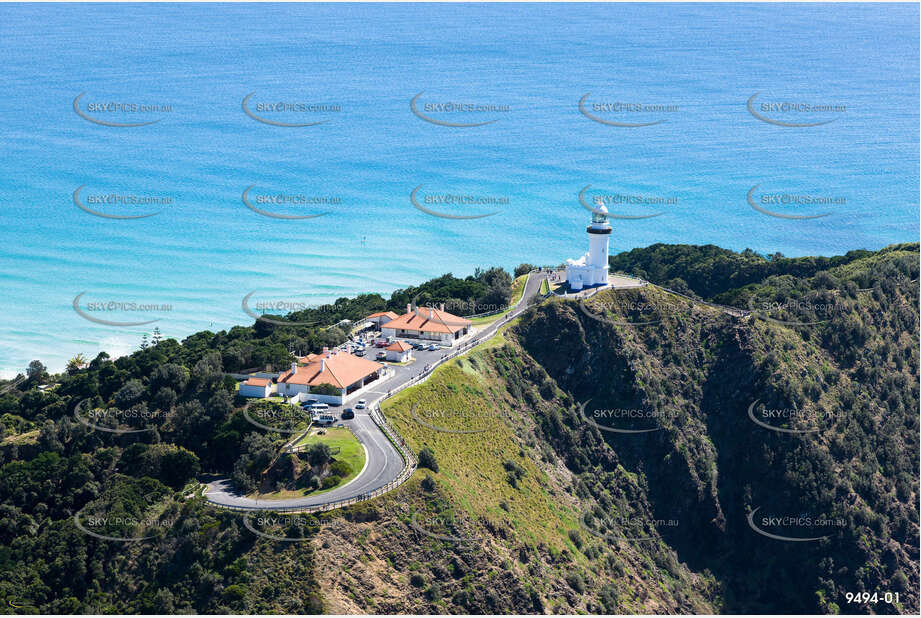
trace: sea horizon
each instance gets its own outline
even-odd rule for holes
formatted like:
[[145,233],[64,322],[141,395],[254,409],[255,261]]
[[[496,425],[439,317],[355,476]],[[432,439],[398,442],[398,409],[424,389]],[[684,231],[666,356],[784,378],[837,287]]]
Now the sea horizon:
[[[0,181],[7,203],[0,216],[0,259],[5,319],[0,326],[0,377],[14,377],[36,358],[57,373],[74,354],[132,353],[154,326],[177,341],[196,332],[253,324],[241,306],[244,296],[315,305],[366,292],[389,293],[449,272],[463,278],[478,268],[560,264],[587,251],[586,229],[592,205],[603,203],[615,215],[611,254],[657,243],[703,244],[784,256],[835,255],[919,239],[918,5],[763,5],[354,5],[346,11],[325,5],[5,5],[0,6],[0,35],[0,48],[8,66],[7,97],[0,101],[0,139],[7,154]],[[120,327],[85,319],[87,303],[154,305],[164,311],[123,311],[109,321],[152,323]]]

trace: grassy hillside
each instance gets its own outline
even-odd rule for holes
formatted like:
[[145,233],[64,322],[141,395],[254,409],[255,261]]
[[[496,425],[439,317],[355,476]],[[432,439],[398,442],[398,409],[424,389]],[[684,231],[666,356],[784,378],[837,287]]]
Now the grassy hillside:
[[[374,521],[319,536],[315,547],[324,596],[333,612],[417,612],[422,613],[547,612],[638,613],[711,612],[720,609],[712,579],[689,572],[660,538],[634,541],[597,537],[582,524],[584,513],[615,508],[639,520],[652,519],[635,479],[623,469],[616,473],[617,485],[602,503],[577,489],[577,481],[560,454],[545,442],[534,415],[572,415],[573,403],[532,360],[524,359],[514,345],[498,337],[491,347],[477,350],[437,370],[429,381],[404,391],[385,404],[384,413],[415,450],[429,449],[434,453],[438,471],[420,469],[402,489],[373,503]],[[606,444],[594,442],[602,457],[613,458]]]
[[[375,521],[325,539],[316,549],[319,564],[351,563],[348,573],[320,578],[334,611],[427,612],[721,612],[909,613],[918,609],[918,326],[917,251],[905,248],[858,256],[804,278],[780,273],[721,293],[757,310],[744,316],[649,288],[603,292],[584,304],[556,298],[532,310],[488,344],[437,371],[432,379],[389,400],[384,411],[416,451],[432,451],[439,472],[420,470],[409,485],[374,505]],[[848,592],[898,593],[898,602],[848,602]]]
[[[648,482],[648,499],[659,518],[679,518],[682,526],[666,530],[667,540],[693,569],[709,569],[724,584],[726,608],[733,611],[859,612],[894,613],[918,608],[918,285],[918,250],[901,248],[857,258],[807,278],[775,274],[758,284],[722,294],[735,299],[751,298],[757,313],[741,318],[649,288],[600,293],[583,308],[572,302],[553,301],[527,317],[517,331],[523,347],[544,367],[562,389],[594,410],[637,410],[653,412],[654,418],[618,424],[620,428],[654,427],[658,430],[639,434],[603,432],[626,468]],[[813,542],[778,541],[752,531],[747,516],[807,516],[812,520],[832,519],[834,526],[798,525],[765,531],[788,537],[825,537]],[[847,604],[846,593],[868,590],[899,592],[901,605]],[[752,423],[748,409],[754,404],[762,411],[797,411],[769,421],[783,432]]]
[[[618,257],[620,267],[686,293],[739,308],[731,312],[652,287],[602,292],[586,302],[553,298],[534,306],[487,343],[438,369],[431,378],[386,402],[384,412],[425,463],[403,487],[382,497],[321,516],[244,516],[211,508],[197,495],[195,477],[202,471],[219,473],[252,490],[270,463],[288,479],[293,471],[314,484],[345,470],[330,452],[275,458],[290,436],[248,423],[227,371],[287,359],[291,333],[297,346],[315,347],[344,336],[325,328],[256,325],[168,340],[114,361],[104,354],[64,375],[48,376],[38,362],[20,379],[0,385],[0,592],[9,613],[314,613],[318,612],[441,613],[691,613],[696,612],[917,613],[919,606],[919,373],[918,248],[916,244],[829,258],[772,258],[705,247],[659,245]],[[448,277],[406,292],[461,299],[510,291],[495,270],[465,282]],[[335,321],[384,302],[368,295],[337,304]],[[849,593],[877,593],[879,600],[848,601]]]

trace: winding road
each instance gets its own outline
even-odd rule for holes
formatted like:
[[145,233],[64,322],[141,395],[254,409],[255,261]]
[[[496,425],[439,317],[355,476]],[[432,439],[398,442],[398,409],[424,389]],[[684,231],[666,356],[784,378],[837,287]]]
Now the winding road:
[[492,337],[500,326],[522,313],[528,306],[530,299],[539,293],[541,283],[547,276],[547,271],[534,271],[528,275],[522,296],[509,313],[474,333],[447,353],[443,350],[414,352],[416,362],[406,366],[391,366],[395,371],[393,376],[379,384],[380,391],[368,391],[368,408],[356,411],[355,419],[340,421],[348,426],[366,449],[366,465],[356,478],[342,486],[322,494],[288,499],[268,500],[257,500],[235,492],[229,479],[223,478],[207,483],[204,495],[208,502],[220,507],[241,510],[325,510],[378,495],[389,486],[396,487],[406,466],[403,456],[371,416],[384,399],[408,386],[422,382],[442,363],[468,351],[478,344]]

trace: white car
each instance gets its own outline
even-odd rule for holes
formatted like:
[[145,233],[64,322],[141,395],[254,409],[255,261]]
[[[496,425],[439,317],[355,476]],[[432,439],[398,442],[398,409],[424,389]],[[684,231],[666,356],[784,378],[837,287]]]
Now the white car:
[[362,399],[360,399],[355,405],[355,409],[365,409],[367,404],[366,400]]

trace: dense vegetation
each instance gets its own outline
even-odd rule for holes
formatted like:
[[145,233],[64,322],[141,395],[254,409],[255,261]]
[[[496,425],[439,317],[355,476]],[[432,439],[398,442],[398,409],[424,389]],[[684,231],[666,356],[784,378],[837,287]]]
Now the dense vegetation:
[[[377,293],[339,299],[329,305],[218,332],[199,332],[180,342],[156,337],[134,354],[113,360],[105,352],[88,362],[77,358],[63,375],[49,375],[40,361],[33,361],[26,374],[0,386],[0,596],[24,605],[24,611],[73,612],[158,612],[319,611],[316,585],[302,585],[310,579],[310,555],[295,547],[285,552],[304,561],[289,574],[293,591],[276,588],[284,581],[251,574],[271,553],[242,531],[237,516],[213,511],[194,498],[195,478],[202,471],[231,477],[243,490],[284,484],[282,479],[295,479],[294,488],[328,488],[353,472],[321,446],[279,459],[270,475],[263,474],[289,435],[259,429],[245,419],[240,401],[235,400],[235,380],[226,373],[267,366],[284,367],[300,354],[339,344],[347,338],[348,324],[377,310],[402,310],[406,303],[452,302],[455,313],[472,313],[482,303],[508,302],[512,277],[502,269],[490,269],[460,280],[449,274],[397,293],[387,302]],[[150,542],[100,540],[75,528],[74,514],[89,523],[109,516],[120,521],[92,531],[117,538],[156,537]],[[288,428],[302,419],[274,418],[272,426]],[[118,573],[109,572],[111,559],[120,565]]]
[[[787,276],[795,278],[809,278],[821,272],[870,256],[872,252],[864,250],[853,250],[843,256],[787,258],[778,253],[766,257],[748,249],[738,253],[711,245],[677,245],[655,244],[645,248],[639,248],[610,257],[609,263],[612,270],[634,275],[683,293],[690,292],[702,298],[711,299],[730,290],[761,282],[772,276]],[[917,249],[915,245],[891,245],[877,253]]]
[[[585,305],[558,299],[536,306],[494,340],[389,401],[385,411],[425,464],[409,483],[387,496],[327,516],[277,524],[280,534],[305,537],[306,543],[277,542],[252,533],[240,515],[209,508],[197,493],[199,473],[218,473],[256,484],[288,435],[260,430],[246,420],[227,373],[265,365],[284,366],[299,354],[344,340],[344,324],[374,311],[443,302],[460,315],[509,300],[511,276],[494,268],[460,280],[448,275],[384,298],[372,293],[279,319],[316,325],[283,325],[266,322],[157,342],[127,357],[73,363],[65,374],[51,375],[36,361],[25,375],[0,386],[0,594],[22,613],[379,611],[383,612],[804,612],[909,613],[918,611],[919,384],[918,249],[916,243],[831,258],[764,257],[707,247],[657,245],[611,258],[613,267],[691,295],[753,312],[732,314],[652,288],[601,293]],[[756,533],[747,520],[756,508],[760,515],[808,515],[833,521],[816,542],[781,542]],[[313,452],[282,461],[310,484],[334,474],[328,453]],[[776,432],[753,423],[747,410],[756,400],[764,408],[804,411],[771,423],[803,433]],[[439,424],[485,433],[434,433],[412,419],[426,408],[459,411]],[[900,604],[846,604],[845,592],[899,592]],[[654,411],[644,418],[597,417],[598,410]],[[629,435],[605,427],[653,431]],[[774,526],[767,533],[803,534]]]

